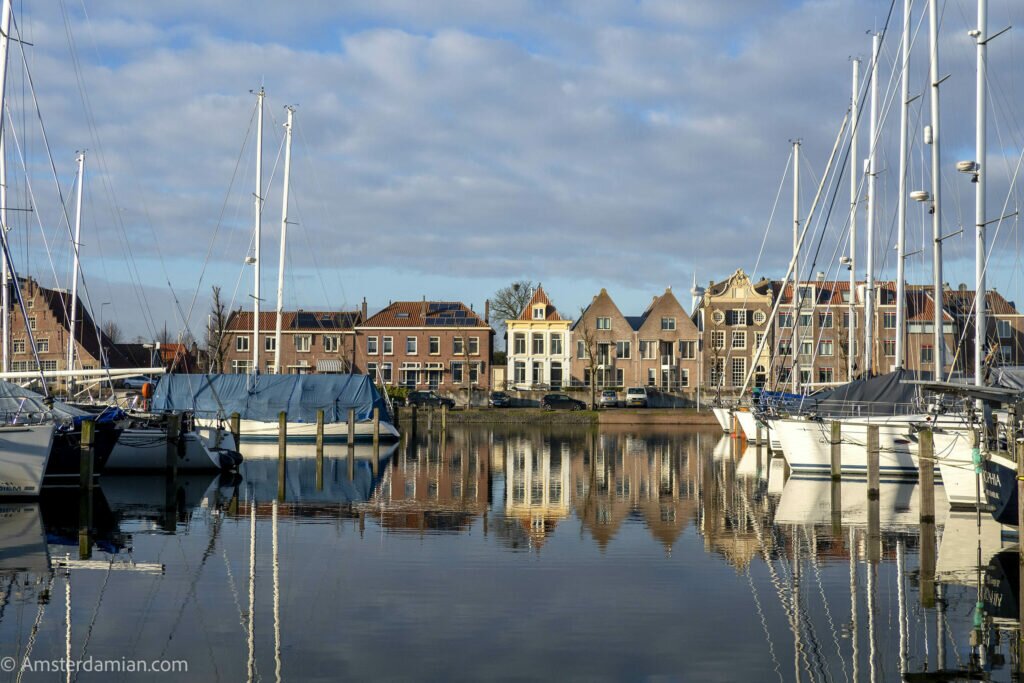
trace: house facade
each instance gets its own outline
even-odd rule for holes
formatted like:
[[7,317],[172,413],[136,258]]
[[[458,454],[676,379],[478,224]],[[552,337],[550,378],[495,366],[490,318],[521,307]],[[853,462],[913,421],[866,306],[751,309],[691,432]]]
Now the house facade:
[[570,383],[571,352],[570,345],[570,329],[572,321],[561,316],[542,287],[538,285],[529,302],[517,318],[505,321],[508,336],[507,349],[507,386],[520,389],[541,388],[559,388]]
[[697,388],[699,334],[697,328],[670,289],[655,297],[641,316],[624,316],[606,290],[602,289],[572,326],[572,380],[575,385],[590,386],[592,378],[598,388],[613,387],[647,386],[669,392],[689,393]]
[[462,302],[424,301],[393,302],[357,327],[358,339],[355,358],[356,367],[376,378],[377,383],[414,389],[433,389],[449,392],[471,386],[486,390],[490,388],[494,331],[487,322],[487,305],[483,319]]
[[[282,324],[280,372],[284,374],[328,373],[347,373],[355,370],[356,346],[356,326],[363,318],[365,311],[330,312],[300,311],[283,312]],[[253,313],[249,311],[234,311],[228,318],[222,340],[224,347],[224,372],[237,373],[251,373],[253,365],[253,343],[260,343],[259,358],[261,374],[275,373],[276,347],[276,312],[261,313],[258,338],[253,341]]]

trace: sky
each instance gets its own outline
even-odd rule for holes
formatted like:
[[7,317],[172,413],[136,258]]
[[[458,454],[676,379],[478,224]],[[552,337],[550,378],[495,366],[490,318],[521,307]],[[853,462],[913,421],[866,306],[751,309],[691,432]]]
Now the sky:
[[[115,319],[128,337],[154,338],[164,326],[203,336],[212,286],[220,286],[231,307],[251,306],[255,176],[254,89],[266,87],[261,298],[265,310],[276,306],[286,104],[295,107],[284,307],[347,310],[366,298],[371,312],[396,299],[462,300],[478,308],[500,287],[520,278],[542,283],[558,308],[572,317],[604,286],[627,315],[638,314],[668,286],[689,309],[691,283],[718,280],[741,268],[756,276],[781,277],[792,253],[791,139],[801,139],[801,213],[808,211],[851,97],[851,58],[868,70],[872,32],[884,32],[879,68],[880,116],[875,252],[876,277],[894,276],[899,89],[893,71],[900,45],[903,0],[563,0],[415,0],[268,2],[262,0],[164,3],[73,0],[45,3],[14,0],[17,34],[25,42],[11,47],[6,106],[14,145],[8,144],[11,244],[18,270],[51,287],[70,283],[70,227],[74,221],[75,152],[86,149],[82,231],[83,292],[95,318]],[[974,156],[975,44],[966,32],[976,24],[976,0],[945,0],[940,5],[942,199],[946,281],[973,284],[974,186],[953,165]],[[990,34],[1010,24],[1016,28],[990,42],[988,217],[1016,212],[1020,184],[1012,179],[1024,145],[1020,70],[1024,5],[1013,0],[990,0]],[[846,248],[849,169],[826,184],[801,269],[846,278],[837,261]],[[929,116],[926,3],[916,0],[912,13],[910,190],[930,187],[929,148],[920,141]],[[990,282],[1010,298],[1020,298],[1018,217],[991,226]],[[910,206],[908,248],[907,272],[913,283],[930,280],[931,219],[924,204]],[[858,271],[864,273],[867,211],[860,192]],[[868,117],[864,112],[859,130],[859,167],[868,151]],[[837,163],[847,163],[848,137],[843,136]]]

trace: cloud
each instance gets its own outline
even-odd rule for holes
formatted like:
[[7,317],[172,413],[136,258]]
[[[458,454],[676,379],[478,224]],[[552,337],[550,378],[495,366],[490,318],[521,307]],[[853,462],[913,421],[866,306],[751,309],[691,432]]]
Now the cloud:
[[[115,255],[135,258],[148,288],[170,279],[178,292],[204,300],[211,284],[240,289],[243,302],[252,272],[242,269],[252,230],[253,157],[251,89],[265,83],[268,93],[264,180],[269,183],[264,214],[264,292],[273,292],[279,227],[283,104],[297,104],[289,262],[301,274],[285,305],[340,307],[329,288],[302,282],[343,282],[348,301],[416,298],[457,278],[474,299],[481,284],[521,277],[548,282],[604,283],[626,293],[623,308],[640,308],[668,283],[686,288],[695,269],[703,282],[741,267],[753,270],[793,138],[803,138],[806,207],[849,101],[849,56],[866,56],[871,42],[865,31],[883,26],[889,2],[677,3],[615,0],[563,2],[423,3],[386,0],[376,3],[309,3],[300,13],[281,3],[97,3],[68,15],[83,79],[74,72],[62,16],[51,6],[19,21],[35,45],[27,51],[66,199],[76,149],[88,147],[85,271],[93,272],[102,245],[106,283],[128,280]],[[944,16],[943,137],[948,155],[973,147],[973,46],[963,36],[973,10],[951,1]],[[13,60],[9,102],[17,133],[24,135],[39,212],[51,226],[61,215],[31,111],[25,111],[22,66]],[[999,143],[1012,160],[1020,146],[1020,99],[1008,70],[1016,39],[1010,32],[992,47],[993,119],[1001,124]],[[788,193],[784,192],[757,274],[781,274],[790,249]],[[886,114],[879,223],[888,226],[895,211],[895,108]],[[973,218],[970,189],[954,173],[947,177],[950,225]],[[845,177],[837,194],[824,197],[834,211],[821,253],[831,255],[848,206]],[[883,52],[882,92],[891,94],[900,19],[898,7]],[[1021,22],[1024,10],[1011,3],[994,3],[992,26]],[[925,90],[924,33],[915,47],[913,92]],[[590,296],[577,288],[555,296],[568,311]],[[1007,172],[992,180],[990,206],[1003,205]],[[913,179],[928,182],[919,138],[915,138]],[[142,314],[118,311],[132,333],[143,333]],[[954,276],[970,256],[950,243]],[[393,278],[349,280],[345,273],[395,273]],[[36,257],[20,256],[28,267],[38,262],[39,241],[24,237]],[[915,131],[928,115],[923,99],[915,105]],[[117,284],[104,284],[103,300],[120,297]],[[418,292],[403,291],[410,273],[419,277]],[[861,151],[866,154],[866,116],[861,128]],[[11,181],[18,197],[24,194],[24,180]]]

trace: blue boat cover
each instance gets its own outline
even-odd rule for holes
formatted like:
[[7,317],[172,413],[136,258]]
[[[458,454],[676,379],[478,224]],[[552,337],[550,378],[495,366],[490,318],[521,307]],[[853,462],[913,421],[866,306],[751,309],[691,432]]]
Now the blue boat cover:
[[324,410],[326,422],[346,422],[349,409],[355,409],[357,421],[372,420],[373,408],[378,407],[383,420],[388,414],[386,403],[368,375],[354,374],[252,375],[241,374],[169,374],[161,377],[154,394],[152,410],[194,411],[199,418],[226,417],[236,412],[244,419],[259,421],[276,421],[280,412],[287,412],[289,422],[315,422],[317,410]]

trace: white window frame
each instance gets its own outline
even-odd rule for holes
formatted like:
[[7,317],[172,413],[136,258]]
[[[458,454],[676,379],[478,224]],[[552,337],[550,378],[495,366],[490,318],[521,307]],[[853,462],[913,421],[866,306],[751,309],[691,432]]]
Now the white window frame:
[[378,336],[368,336],[366,342],[367,340],[367,347],[366,345],[367,354],[371,356],[375,356],[379,353],[378,340]]
[[664,331],[672,331],[676,330],[676,317],[666,316],[661,318],[661,329]]
[[418,338],[414,336],[406,336],[406,355],[418,355]]
[[325,353],[338,353],[340,350],[340,335],[323,335],[323,345]]
[[393,336],[382,336],[382,354],[387,356],[393,355]]
[[[235,348],[236,352],[248,352],[250,349],[250,338],[246,335],[236,335],[236,344]],[[30,322],[34,320],[33,318],[30,318]],[[30,327],[34,330],[34,325]]]
[[312,346],[312,335],[304,334],[299,334],[294,336],[295,349],[297,353],[310,353]]

